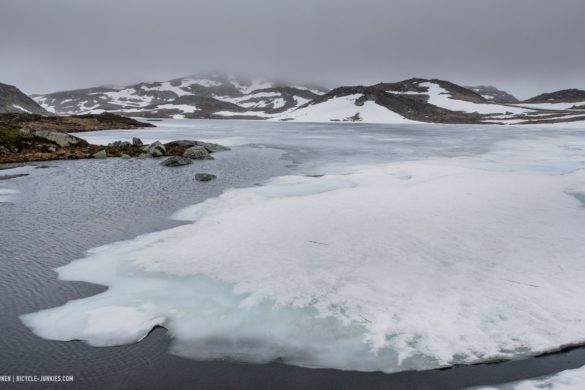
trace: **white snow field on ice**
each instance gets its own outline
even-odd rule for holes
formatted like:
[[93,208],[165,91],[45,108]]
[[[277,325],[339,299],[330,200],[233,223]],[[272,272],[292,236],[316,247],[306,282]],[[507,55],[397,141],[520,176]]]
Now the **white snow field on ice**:
[[104,293],[20,317],[39,337],[56,340],[81,340],[98,347],[138,342],[157,324],[166,327],[172,340],[171,353],[198,359],[226,358],[263,363],[279,358],[300,366],[392,372],[525,356],[585,341],[585,206],[585,141],[573,135],[527,140],[514,138],[497,144],[487,153],[447,158],[436,157],[390,163],[337,167],[334,173],[320,177],[288,176],[272,179],[261,186],[228,190],[220,196],[176,212],[174,217],[188,224],[90,250],[86,257],[58,269],[59,278],[97,283],[110,287]]

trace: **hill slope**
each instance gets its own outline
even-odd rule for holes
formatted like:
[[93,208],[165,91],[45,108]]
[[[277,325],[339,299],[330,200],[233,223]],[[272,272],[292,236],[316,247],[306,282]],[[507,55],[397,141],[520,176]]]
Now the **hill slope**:
[[36,102],[14,86],[0,83],[0,113],[24,113],[33,114],[48,115],[49,113]]

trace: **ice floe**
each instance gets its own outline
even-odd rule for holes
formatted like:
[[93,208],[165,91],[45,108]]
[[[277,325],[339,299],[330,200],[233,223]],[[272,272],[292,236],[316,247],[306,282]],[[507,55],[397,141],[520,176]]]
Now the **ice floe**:
[[346,168],[345,173],[319,177],[289,176],[276,178],[259,187],[228,190],[218,197],[181,210],[173,217],[192,223],[90,250],[86,257],[56,270],[62,280],[80,280],[109,286],[107,292],[20,317],[40,337],[57,340],[79,339],[98,346],[123,344],[140,341],[154,325],[164,325],[172,338],[171,352],[196,359],[231,358],[263,363],[278,358],[290,363],[305,366],[392,372],[410,369],[424,369],[504,358],[515,358],[585,342],[585,261],[585,207],[573,194],[585,194],[585,161],[582,141],[549,138],[531,141],[510,141],[481,156],[422,160]]

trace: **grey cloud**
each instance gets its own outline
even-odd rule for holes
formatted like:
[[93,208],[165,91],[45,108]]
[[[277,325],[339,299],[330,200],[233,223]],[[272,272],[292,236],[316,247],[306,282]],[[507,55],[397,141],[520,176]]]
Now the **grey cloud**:
[[159,80],[212,70],[224,71],[318,83],[330,86],[398,80],[415,76],[444,78],[462,84],[492,84],[524,97],[551,90],[572,87],[585,88],[585,52],[583,48],[585,4],[582,0],[319,0],[167,0],[163,1],[143,0],[1,0],[0,5],[0,81],[17,85],[28,93],[43,92],[107,84],[125,84],[146,80]]

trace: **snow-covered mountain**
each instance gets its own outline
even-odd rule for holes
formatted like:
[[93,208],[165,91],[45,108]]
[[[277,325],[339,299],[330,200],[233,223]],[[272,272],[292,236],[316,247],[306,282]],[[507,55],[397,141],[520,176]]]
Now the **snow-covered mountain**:
[[158,118],[264,119],[278,121],[392,123],[422,122],[439,123],[490,123],[513,124],[569,122],[585,120],[585,91],[567,90],[543,95],[521,102],[509,94],[494,87],[463,87],[444,80],[415,78],[393,83],[383,83],[367,86],[344,86],[328,91],[321,88],[294,85],[264,80],[250,80],[217,74],[205,74],[161,82],[141,83],[121,88],[103,87],[75,90],[34,96],[35,100],[47,110],[57,114],[79,114],[111,112],[128,116]]
[[[497,103],[471,90],[446,81],[434,79],[411,79],[395,83],[382,83],[370,86],[339,87],[296,109],[280,115],[271,120],[315,122],[333,121],[340,122],[404,123],[411,122],[456,123],[490,123],[509,124],[552,123],[585,120],[585,110],[562,108],[539,107],[523,103],[505,104]],[[570,106],[575,109],[575,102]]]
[[50,114],[32,99],[14,86],[0,83],[0,113],[27,113],[45,115]]
[[263,119],[292,110],[323,94],[325,90],[316,87],[300,86],[293,86],[266,80],[252,80],[217,74],[206,74],[175,79],[163,82],[141,83],[120,88],[104,87],[74,90],[33,96],[36,101],[50,112],[61,114],[80,114],[110,112],[131,116],[169,118],[198,118]]

